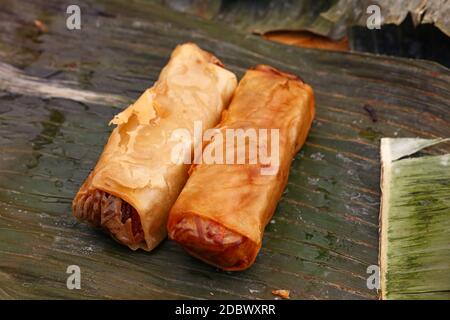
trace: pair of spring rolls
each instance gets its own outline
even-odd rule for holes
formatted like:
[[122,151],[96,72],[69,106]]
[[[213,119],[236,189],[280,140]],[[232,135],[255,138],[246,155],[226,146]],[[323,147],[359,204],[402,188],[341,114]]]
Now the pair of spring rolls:
[[[203,149],[203,156],[211,157],[212,149],[219,153],[220,149],[228,156],[234,152],[233,159],[239,163],[237,155],[241,155],[241,163],[218,164],[204,161],[199,161],[191,167],[189,179],[170,212],[168,223],[168,236],[179,243],[192,255],[212,265],[224,270],[243,270],[252,265],[261,247],[264,229],[274,212],[287,182],[291,161],[304,143],[315,115],[314,98],[312,88],[292,74],[284,73],[266,65],[260,65],[246,73],[236,90],[228,110],[224,112],[217,133]],[[249,130],[245,141],[230,143],[227,139],[237,139],[226,131],[231,129],[235,131],[251,129],[258,139],[254,138]],[[251,155],[249,151],[252,144],[264,152]],[[273,153],[271,163],[267,161],[268,150]],[[278,136],[267,133],[272,129],[278,130]]]
[[[251,266],[260,250],[264,229],[273,214],[286,184],[292,159],[305,141],[314,116],[314,101],[312,89],[296,76],[262,65],[248,71],[238,86],[235,75],[226,70],[217,58],[192,44],[184,44],[176,48],[155,85],[143,93],[137,101],[110,121],[117,126],[112,133],[97,164],[80,189],[73,202],[73,212],[76,217],[106,231],[116,240],[134,250],[140,248],[150,251],[164,239],[167,230],[171,238],[183,246],[188,252],[206,262],[225,270],[242,270]],[[195,121],[201,121],[204,130],[215,126],[223,115],[209,143],[204,145],[200,160],[208,153],[222,149],[224,155],[233,154],[232,161],[223,163],[201,163],[192,165],[172,161],[173,150],[181,142],[171,134],[178,129],[185,128],[193,135]],[[218,138],[221,133],[225,137],[228,129],[241,130],[255,130],[254,142],[247,138],[240,144],[232,144]],[[194,158],[194,139],[179,158]],[[251,145],[258,150],[256,155],[248,151]],[[232,96],[232,101],[228,110],[224,111]],[[277,130],[273,136],[270,130]]]
[[[174,50],[168,63],[163,69],[156,83],[139,97],[137,101],[115,117],[111,122],[117,126],[113,131],[95,167],[79,190],[73,201],[72,207],[74,216],[108,232],[114,239],[134,250],[140,248],[149,251],[155,247],[165,238],[168,213],[178,196],[188,177],[189,164],[174,162],[172,156],[172,150],[180,141],[172,135],[173,131],[180,128],[186,128],[192,133],[195,121],[201,121],[203,129],[214,127],[220,119],[221,113],[228,104],[237,84],[236,76],[224,68],[222,64],[215,56],[202,50],[194,44],[188,43],[179,46]],[[192,148],[183,148],[181,158],[191,157]]]

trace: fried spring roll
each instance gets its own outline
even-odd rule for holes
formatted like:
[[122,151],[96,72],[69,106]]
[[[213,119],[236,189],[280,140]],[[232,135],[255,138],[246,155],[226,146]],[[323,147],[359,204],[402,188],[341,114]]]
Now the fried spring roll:
[[[188,43],[177,47],[173,52],[169,62],[163,69],[156,83],[144,92],[136,102],[114,117],[111,123],[118,125],[113,131],[96,166],[82,186],[73,201],[73,213],[78,219],[83,220],[110,233],[113,238],[134,250],[140,248],[149,251],[161,242],[166,235],[167,215],[188,177],[189,164],[175,163],[171,157],[171,151],[179,141],[173,139],[171,133],[180,128],[185,128],[192,132],[195,121],[201,121],[204,129],[215,126],[220,119],[221,113],[228,103],[237,85],[236,76],[224,68],[220,61],[213,55],[202,50],[194,44]],[[191,157],[191,150],[186,148],[184,157]]]
[[[247,71],[236,90],[228,110],[224,111],[217,133],[203,149],[203,163],[192,165],[189,179],[170,212],[168,223],[168,231],[169,237],[179,243],[192,255],[212,265],[225,270],[244,270],[253,264],[261,246],[264,229],[274,212],[287,182],[291,161],[304,143],[315,115],[313,89],[294,75],[282,72],[268,66],[261,65],[251,70]],[[259,152],[257,161],[253,161],[249,151],[250,139],[245,140],[245,144],[229,143],[227,129],[255,129],[258,133],[257,143],[261,150],[276,150],[275,145],[279,142],[278,155],[278,164],[269,169],[266,161],[261,158]],[[237,155],[245,151],[245,163],[230,164],[205,163],[206,155],[211,149],[220,150],[209,145],[221,142],[227,158],[230,151],[234,151],[233,159],[237,162]],[[271,137],[264,146],[263,131],[258,129],[278,129],[279,135],[278,139]]]

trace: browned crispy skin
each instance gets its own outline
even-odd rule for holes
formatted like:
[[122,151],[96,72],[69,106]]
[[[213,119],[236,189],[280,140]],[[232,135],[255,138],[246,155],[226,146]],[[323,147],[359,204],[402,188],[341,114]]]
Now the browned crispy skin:
[[287,182],[291,161],[306,139],[315,114],[313,90],[297,76],[277,70],[269,66],[262,65],[248,71],[240,82],[228,110],[223,113],[221,123],[217,126],[225,138],[224,130],[232,128],[279,129],[279,166],[274,175],[263,175],[260,170],[266,166],[259,162],[252,164],[248,161],[244,164],[198,164],[191,167],[190,178],[171,210],[168,222],[168,231],[169,237],[179,243],[192,255],[210,264],[225,270],[242,270],[251,266],[254,262],[261,246],[264,229],[273,214]]

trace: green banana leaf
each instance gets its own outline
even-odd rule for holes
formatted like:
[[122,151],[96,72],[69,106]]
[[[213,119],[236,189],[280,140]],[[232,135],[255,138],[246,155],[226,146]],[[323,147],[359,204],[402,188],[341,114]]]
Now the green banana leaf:
[[446,142],[450,139],[386,138],[381,140],[382,180],[382,203],[380,215],[381,232],[380,249],[381,287],[383,299],[450,299],[450,153],[442,155],[408,157],[427,147]]
[[[0,298],[58,298],[227,299],[271,299],[273,289],[290,289],[292,299],[377,299],[378,292],[367,287],[367,267],[378,264],[378,221],[380,189],[379,138],[383,136],[436,138],[450,136],[450,71],[437,64],[423,61],[297,48],[271,42],[238,30],[222,23],[190,17],[149,1],[78,0],[82,13],[81,30],[67,30],[66,25],[66,3],[55,0],[18,1],[2,0],[5,9],[0,12]],[[315,89],[317,116],[306,144],[293,161],[288,186],[266,231],[262,249],[253,267],[243,272],[221,272],[191,257],[171,241],[166,241],[153,252],[133,252],[72,217],[70,204],[79,187],[95,164],[111,129],[107,124],[113,115],[139,96],[157,77],[175,45],[190,40],[215,54],[240,77],[248,67],[264,63],[299,75]],[[67,267],[75,264],[81,268],[81,289],[67,290]],[[41,21],[49,30],[35,27],[34,19]],[[435,152],[448,152],[442,144]]]

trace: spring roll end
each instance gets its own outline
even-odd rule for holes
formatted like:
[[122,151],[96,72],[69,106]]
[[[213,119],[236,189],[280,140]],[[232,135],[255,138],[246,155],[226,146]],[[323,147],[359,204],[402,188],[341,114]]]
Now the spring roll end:
[[73,214],[78,221],[86,222],[92,226],[100,229],[110,234],[113,239],[122,244],[126,245],[133,250],[141,249],[149,251],[153,248],[146,243],[139,214],[133,206],[121,198],[98,189],[92,188],[84,188],[82,187],[72,202],[72,208]]
[[240,271],[248,268],[254,263],[261,244],[257,244],[248,238],[244,236],[232,231],[221,224],[209,219],[194,213],[182,213],[178,216],[182,218],[177,220],[174,213],[169,215],[168,230],[169,238],[181,245],[189,254],[211,265],[226,271]]

